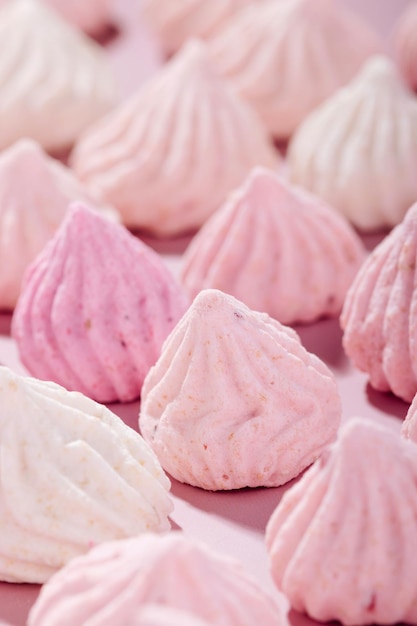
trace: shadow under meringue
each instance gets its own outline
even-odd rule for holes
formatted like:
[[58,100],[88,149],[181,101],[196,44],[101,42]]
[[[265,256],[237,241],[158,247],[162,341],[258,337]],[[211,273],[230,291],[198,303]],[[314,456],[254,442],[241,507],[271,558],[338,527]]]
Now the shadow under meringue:
[[329,366],[342,371],[349,368],[349,361],[343,349],[342,344],[343,331],[340,326],[338,318],[326,318],[311,324],[307,324],[303,325],[299,324],[293,326],[299,335],[303,345],[308,351],[316,355]]
[[12,313],[8,313],[0,312],[0,335],[5,336],[10,336],[11,332]]
[[366,393],[367,399],[372,406],[389,416],[398,418],[404,421],[410,404],[404,401],[390,392],[383,392],[376,390],[367,382],[366,389]]

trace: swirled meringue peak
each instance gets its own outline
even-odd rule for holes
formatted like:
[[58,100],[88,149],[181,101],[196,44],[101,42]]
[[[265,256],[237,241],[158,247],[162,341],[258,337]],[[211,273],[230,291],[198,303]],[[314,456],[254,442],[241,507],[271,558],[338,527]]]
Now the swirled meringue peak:
[[185,254],[182,269],[182,281],[192,298],[204,288],[215,288],[231,294],[253,309],[265,312],[285,324],[313,321],[322,316],[339,314],[348,288],[365,257],[365,251],[361,241],[345,219],[317,198],[289,184],[273,172],[257,167],[237,192],[231,195],[225,205],[214,214],[197,234]]
[[66,214],[69,203],[78,200],[88,201],[88,194],[69,169],[45,154],[40,146],[31,140],[22,139],[0,154],[0,309],[13,309],[19,296],[23,275],[26,268],[35,258],[55,232]]
[[230,191],[240,184],[252,167],[258,164],[275,168],[278,164],[278,156],[268,141],[264,129],[254,113],[210,67],[203,43],[192,41],[128,102],[112,112],[85,134],[76,147],[73,157],[73,166],[78,175],[97,196],[117,207],[127,227],[144,229],[160,236],[169,236],[199,228],[222,202]]
[[82,392],[100,402],[131,401],[139,396],[145,374],[158,358],[163,341],[187,308],[188,302],[183,290],[176,282],[159,255],[120,226],[79,205],[74,205],[53,238],[29,268],[12,321],[12,333],[17,343],[22,361],[32,375],[45,380],[53,380],[69,389]]
[[288,154],[290,178],[295,183],[305,187],[323,198],[343,214],[361,231],[372,231],[393,226],[400,222],[411,205],[417,197],[417,101],[402,81],[394,64],[387,58],[378,56],[369,60],[358,77],[347,87],[339,91],[310,115],[301,126],[290,144]]
[[165,342],[161,356],[145,378],[139,422],[141,433],[156,453],[163,467],[179,481],[210,490],[227,490],[247,487],[278,486],[292,479],[319,457],[324,447],[335,438],[341,414],[340,399],[333,375],[320,359],[306,351],[295,332],[264,313],[254,312],[233,297],[216,290],[203,290],[195,299],[188,311]]
[[417,449],[414,443],[405,441],[390,426],[354,417],[341,429],[338,440],[320,460],[284,496],[268,522],[266,536],[272,574],[277,586],[287,597],[294,609],[322,622],[337,620],[346,625],[417,623],[417,592],[415,582],[417,571],[415,556],[417,548],[417,529],[415,521],[417,506]]
[[258,113],[271,133],[277,138],[284,139],[289,137],[308,113],[343,85],[352,79],[369,56],[381,51],[381,45],[376,34],[356,16],[335,0],[270,0],[252,4],[238,15],[211,44],[210,49],[214,67],[232,82],[238,93],[248,101]]
[[2,466],[0,489],[0,579],[12,582],[43,582],[75,556],[82,554],[98,543],[134,536],[146,531],[166,531],[171,527],[167,518],[173,507],[168,494],[170,483],[151,450],[141,437],[107,409],[78,393],[69,392],[56,384],[19,376],[0,366],[0,443]]
[[37,141],[48,151],[57,151],[69,147],[83,130],[102,115],[115,103],[116,97],[115,81],[107,65],[104,54],[97,44],[66,22],[52,10],[36,0],[14,0],[0,8],[0,117],[2,121],[0,131],[0,150],[23,137],[29,137]]
[[289,626],[281,595],[273,598],[268,595],[248,576],[240,563],[210,550],[207,546],[188,537],[178,530],[167,534],[146,533],[134,539],[109,543],[95,548],[88,554],[74,560],[41,589],[40,595],[29,616],[28,626],[93,626],[113,626],[117,624],[135,624],[138,612],[151,602],[164,607],[184,611],[214,626]]
[[417,256],[417,203],[407,213],[402,223],[395,228],[374,250],[359,271],[350,288],[346,297],[341,317],[341,325],[344,330],[343,341],[344,349],[356,367],[369,374],[369,382],[376,389],[382,391],[390,391],[410,403],[417,391],[417,292],[415,287],[417,280],[416,270]]
[[411,89],[417,91],[417,43],[415,35],[417,31],[417,5],[413,2],[407,9],[401,17],[394,29],[393,36],[393,41],[395,53],[395,58],[403,76],[409,85]]
[[143,10],[145,17],[168,54],[175,52],[190,38],[195,37],[205,40],[209,39],[221,32],[227,22],[232,18],[245,6],[254,0],[209,0],[174,0],[143,0]]

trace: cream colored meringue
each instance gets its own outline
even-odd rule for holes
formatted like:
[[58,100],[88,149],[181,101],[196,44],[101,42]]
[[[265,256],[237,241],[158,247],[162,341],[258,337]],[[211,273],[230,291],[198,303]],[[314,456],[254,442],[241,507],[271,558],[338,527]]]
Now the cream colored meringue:
[[417,529],[415,521],[417,508],[417,447],[394,434],[391,427],[365,420],[354,419],[347,422],[341,431],[337,442],[283,497],[268,523],[266,531],[266,539],[270,557],[272,574],[279,589],[283,591],[294,609],[322,622],[337,620],[347,625],[417,623],[417,592],[415,582],[417,571],[415,556],[417,548]]
[[189,38],[196,37],[205,40],[209,39],[220,33],[229,20],[235,16],[242,8],[255,0],[174,0],[145,0],[142,4],[144,16],[161,42],[167,54],[175,53]]
[[270,171],[257,167],[244,183],[208,221],[194,238],[184,256],[182,271],[182,281],[192,298],[204,288],[216,288],[233,295],[253,309],[265,312],[285,324],[313,321],[322,316],[339,314],[348,288],[365,257],[365,250],[358,236],[344,219],[320,200],[291,185]]
[[254,3],[239,14],[211,45],[212,60],[215,68],[232,82],[238,93],[248,101],[258,113],[271,133],[281,139],[289,137],[308,113],[342,86],[352,79],[369,56],[380,51],[382,46],[376,34],[354,14],[336,0],[270,0],[259,3]]
[[291,182],[301,185],[320,196],[342,213],[356,226],[363,231],[370,231],[393,226],[401,221],[410,206],[417,198],[417,102],[402,82],[394,65],[389,59],[379,56],[371,59],[358,76],[350,85],[338,92],[308,117],[295,135],[289,147],[288,158]]
[[416,289],[417,227],[417,203],[407,213],[402,223],[395,228],[375,249],[363,265],[351,286],[346,297],[341,317],[341,325],[344,330],[343,345],[347,354],[352,360],[355,366],[369,374],[369,383],[376,389],[382,391],[390,391],[410,403],[417,391],[417,293]]
[[417,7],[416,3],[411,3],[401,16],[394,29],[393,36],[393,41],[396,60],[401,71],[406,81],[413,90],[417,90],[417,43],[416,39],[417,25]]
[[132,540],[114,542],[94,548],[90,553],[73,561],[44,586],[29,616],[28,626],[93,626],[109,626],[135,624],[138,611],[147,604],[153,603],[187,612],[215,626],[290,626],[279,595],[276,600],[268,596],[246,573],[241,565],[228,557],[216,553],[180,532],[172,532],[162,535],[147,533]]
[[67,23],[47,7],[35,0],[14,0],[0,8],[0,117],[2,121],[0,131],[0,149],[3,149],[22,137],[29,137],[37,141],[48,151],[54,151],[69,147],[83,130],[102,115],[115,103],[116,97],[115,81],[107,65],[104,54],[98,45]]
[[340,399],[333,375],[323,362],[304,348],[295,332],[265,314],[254,312],[233,297],[216,290],[203,290],[195,299],[192,305],[165,342],[160,358],[148,374],[144,382],[139,422],[141,433],[155,451],[163,467],[179,481],[210,490],[226,490],[259,486],[272,487],[288,482],[319,457],[325,446],[335,438],[341,415]]
[[77,393],[71,393],[52,383],[19,376],[0,366],[0,446],[2,465],[0,485],[0,579],[12,582],[43,582],[72,558],[85,552],[98,543],[134,536],[146,531],[166,531],[170,526],[167,517],[173,508],[168,493],[170,484],[154,455],[142,438],[106,408]]
[[274,168],[278,163],[278,157],[268,141],[263,128],[253,112],[239,98],[228,85],[211,70],[203,44],[193,41],[188,44],[158,75],[125,104],[111,113],[86,133],[77,146],[73,158],[73,165],[77,174],[98,197],[116,206],[128,227],[145,229],[156,235],[167,236],[199,228],[222,202],[230,190],[240,184],[252,167],[258,164]]
[[55,232],[66,214],[69,203],[78,200],[89,201],[87,192],[68,168],[45,154],[40,146],[31,140],[21,140],[0,154],[0,309],[13,309],[19,295],[24,271],[40,252]]
[[12,321],[12,334],[17,343],[21,360],[30,373],[41,379],[54,381],[72,390],[77,390],[103,403],[116,401],[127,402],[139,397],[145,374],[158,358],[164,340],[188,307],[188,300],[180,286],[173,277],[160,256],[120,225],[109,221],[80,205],[74,205],[56,234],[29,268]]

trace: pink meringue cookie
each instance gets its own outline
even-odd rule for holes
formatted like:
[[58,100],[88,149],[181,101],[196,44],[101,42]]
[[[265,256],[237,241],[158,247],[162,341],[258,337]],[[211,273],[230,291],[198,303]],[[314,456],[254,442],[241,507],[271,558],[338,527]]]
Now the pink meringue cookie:
[[413,399],[409,408],[407,412],[406,417],[403,423],[401,432],[404,437],[411,440],[417,444],[417,393]]
[[116,206],[128,227],[145,229],[158,236],[169,236],[199,228],[222,202],[230,190],[240,184],[251,168],[258,164],[274,168],[278,163],[278,157],[267,139],[266,134],[255,114],[210,68],[203,44],[193,41],[188,44],[170,63],[133,98],[110,114],[85,134],[75,149],[72,162],[77,175],[99,198]]
[[393,42],[396,60],[403,76],[412,90],[417,90],[417,43],[416,39],[417,23],[417,5],[413,1],[401,16],[393,31]]
[[339,315],[347,290],[365,257],[365,251],[360,239],[344,219],[320,200],[291,185],[270,171],[257,167],[244,183],[206,223],[194,238],[184,256],[181,280],[192,298],[204,288],[216,288],[233,295],[253,309],[265,312],[285,324],[313,321],[325,315]]
[[212,624],[188,612],[167,606],[155,604],[149,604],[140,609],[133,617],[128,626],[210,626]]
[[111,222],[77,204],[71,211],[56,234],[29,268],[12,321],[12,334],[17,343],[22,361],[30,373],[39,378],[54,381],[71,390],[77,390],[100,402],[131,401],[139,396],[145,374],[158,358],[163,341],[187,308],[187,298],[159,256],[118,224]]
[[336,0],[271,0],[252,4],[238,15],[210,46],[214,67],[232,82],[238,93],[248,101],[259,114],[272,135],[281,139],[288,138],[310,111],[354,77],[366,59],[381,50],[382,45],[375,33],[354,14]]
[[400,222],[408,209],[417,197],[417,100],[404,84],[393,62],[386,57],[377,56],[370,59],[355,80],[335,94],[309,115],[292,139],[288,152],[289,175],[292,182],[301,185],[326,200],[362,231],[374,231],[394,226]]
[[167,54],[171,54],[180,49],[187,39],[195,37],[205,40],[209,39],[221,32],[225,25],[232,18],[245,6],[255,0],[195,0],[144,0],[143,5],[144,16],[161,42]]
[[320,456],[325,446],[335,439],[341,415],[340,400],[334,376],[323,362],[303,347],[296,332],[264,314],[252,311],[233,297],[216,290],[203,290],[195,299],[192,305],[165,342],[160,358],[145,378],[139,421],[140,431],[157,455],[164,469],[179,481],[210,490],[226,490],[261,486],[270,487],[284,484],[299,474]]
[[321,622],[336,620],[347,625],[417,623],[417,592],[415,581],[417,574],[415,555],[417,548],[417,528],[415,523],[417,507],[417,448],[414,443],[405,441],[387,425],[361,419],[352,419],[341,429],[338,440],[320,460],[284,496],[268,522],[266,536],[272,574],[278,588],[285,594],[293,608]]
[[55,232],[66,214],[69,203],[77,200],[90,201],[87,192],[75,177],[70,169],[45,154],[40,146],[33,141],[25,139],[18,142],[0,154],[0,309],[13,309],[19,295],[24,271],[40,252]]
[[344,349],[356,367],[369,374],[369,382],[376,390],[391,392],[410,403],[417,391],[417,294],[416,287],[417,227],[417,203],[407,213],[403,221],[377,246],[359,271],[347,294],[341,317],[341,324],[344,331],[343,340]]
[[280,594],[276,599],[266,594],[247,574],[239,563],[215,552],[179,532],[175,531],[164,535],[146,534],[134,539],[110,543],[95,548],[88,554],[74,560],[45,585],[29,615],[28,626],[66,626],[83,625],[108,626],[136,624],[137,614],[145,606],[152,603],[187,612],[213,626],[289,626]]

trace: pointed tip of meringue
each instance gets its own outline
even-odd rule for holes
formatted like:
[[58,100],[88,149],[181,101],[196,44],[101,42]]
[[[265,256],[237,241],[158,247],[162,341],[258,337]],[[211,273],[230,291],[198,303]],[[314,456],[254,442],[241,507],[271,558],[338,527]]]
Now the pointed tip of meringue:
[[358,84],[371,84],[376,87],[379,86],[383,87],[388,86],[400,87],[403,91],[405,89],[405,85],[401,77],[398,69],[394,62],[389,57],[382,54],[378,54],[372,56],[366,61],[354,80]]

